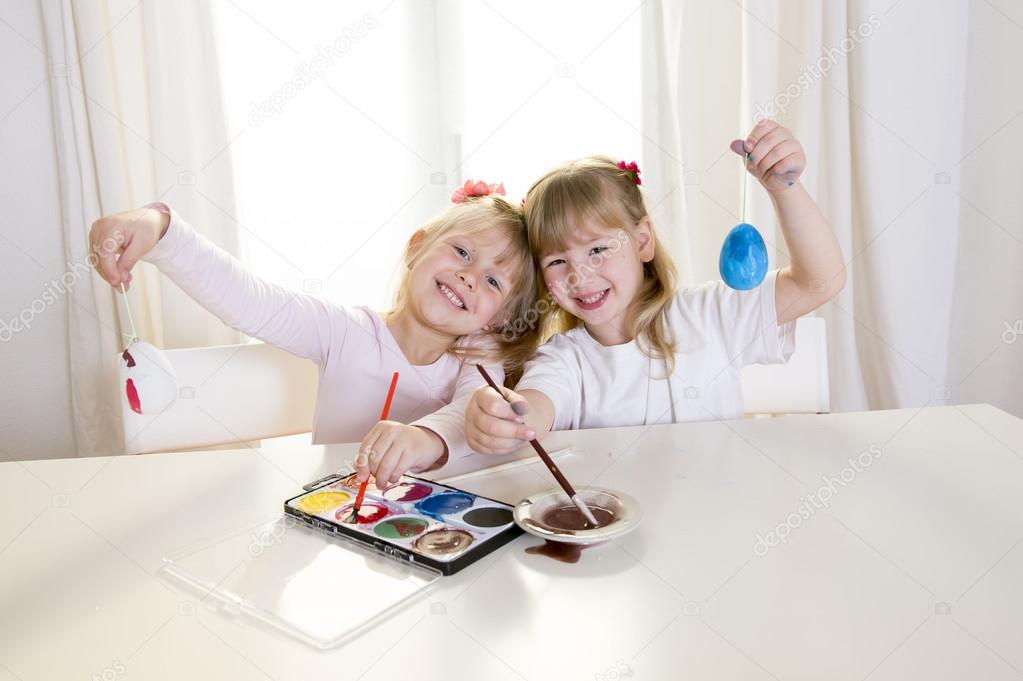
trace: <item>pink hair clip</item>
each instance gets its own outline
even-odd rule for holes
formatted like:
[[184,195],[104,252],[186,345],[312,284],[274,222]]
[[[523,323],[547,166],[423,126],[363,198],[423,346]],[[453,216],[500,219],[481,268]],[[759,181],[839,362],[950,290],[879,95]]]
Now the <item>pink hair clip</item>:
[[623,159],[617,164],[620,169],[631,175],[631,178],[637,186],[642,184],[640,177],[640,170],[636,162],[631,162],[627,164]]
[[478,181],[466,180],[463,186],[455,190],[450,198],[453,203],[463,203],[472,198],[488,196],[492,194],[507,195],[503,183],[489,184],[482,181]]

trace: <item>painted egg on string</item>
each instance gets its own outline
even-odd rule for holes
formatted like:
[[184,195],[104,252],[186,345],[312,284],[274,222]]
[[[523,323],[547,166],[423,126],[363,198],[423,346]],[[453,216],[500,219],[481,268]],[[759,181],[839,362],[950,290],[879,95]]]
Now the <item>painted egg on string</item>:
[[163,352],[148,343],[136,341],[130,344],[121,355],[121,361],[119,365],[122,393],[131,410],[142,415],[155,415],[161,413],[177,399],[179,388],[175,371]]
[[765,242],[756,228],[752,224],[742,223],[733,227],[726,237],[722,246],[719,262],[719,270],[722,278],[728,286],[736,290],[749,290],[759,286],[766,276],[768,265],[768,256]]

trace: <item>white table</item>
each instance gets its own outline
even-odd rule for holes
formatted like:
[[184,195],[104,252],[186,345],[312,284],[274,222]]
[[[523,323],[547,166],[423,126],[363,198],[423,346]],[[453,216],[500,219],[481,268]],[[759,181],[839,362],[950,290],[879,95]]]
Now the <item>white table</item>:
[[[337,468],[354,447],[272,446],[250,450],[0,464],[0,681],[47,679],[538,679],[1020,679],[1023,670],[1023,421],[987,405],[962,406],[558,433],[548,438],[551,449],[572,442],[582,451],[561,461],[569,480],[618,488],[642,499],[646,516],[639,530],[620,540],[587,550],[575,566],[524,552],[538,541],[526,535],[458,575],[442,579],[427,596],[340,649],[321,653],[270,629],[240,624],[205,608],[155,574],[164,555],[203,539],[254,523],[274,513],[301,484]],[[552,484],[540,464],[461,481],[465,489],[512,502]],[[822,475],[840,477],[847,466],[851,472],[825,508],[787,518],[810,492],[824,498]],[[784,545],[755,548],[756,536],[786,523],[791,528]],[[865,452],[857,473],[847,462]]]

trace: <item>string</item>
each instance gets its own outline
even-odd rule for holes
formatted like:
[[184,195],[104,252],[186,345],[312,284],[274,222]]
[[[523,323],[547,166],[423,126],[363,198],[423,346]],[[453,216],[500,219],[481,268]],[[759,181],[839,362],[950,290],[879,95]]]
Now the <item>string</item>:
[[[743,181],[741,209],[741,223],[746,223],[746,200],[748,177],[748,171],[745,166],[742,173],[743,177]],[[747,165],[751,159],[751,154],[747,152],[743,155]]]
[[136,329],[131,310],[125,286],[122,280],[120,285],[121,291],[123,295],[128,318],[131,330],[131,335],[128,341],[128,345],[130,345],[138,340]]

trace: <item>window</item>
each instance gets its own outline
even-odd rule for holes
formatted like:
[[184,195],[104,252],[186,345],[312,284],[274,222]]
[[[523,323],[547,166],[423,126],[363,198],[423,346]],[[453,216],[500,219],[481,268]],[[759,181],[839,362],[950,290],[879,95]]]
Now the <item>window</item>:
[[218,56],[230,132],[244,261],[260,276],[291,288],[318,293],[342,305],[367,304],[383,310],[390,301],[404,244],[415,229],[446,206],[452,190],[468,178],[505,182],[509,196],[516,201],[543,170],[561,161],[592,153],[606,153],[640,161],[640,13],[616,3],[466,2],[411,2],[323,3],[300,10],[279,3],[222,1],[216,4]]

